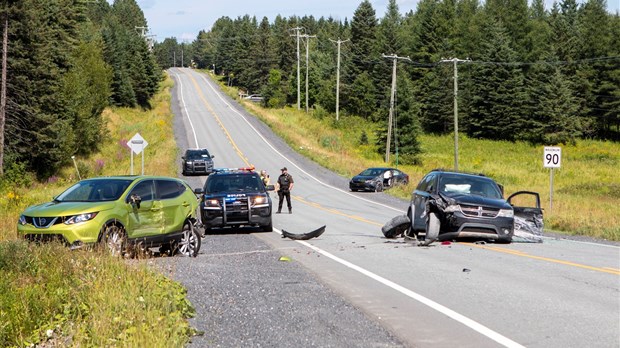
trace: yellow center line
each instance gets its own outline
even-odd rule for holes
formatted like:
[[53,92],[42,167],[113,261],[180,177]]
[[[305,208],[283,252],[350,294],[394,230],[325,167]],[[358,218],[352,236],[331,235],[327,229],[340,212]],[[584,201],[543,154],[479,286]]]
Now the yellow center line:
[[[520,251],[497,247],[491,247],[467,243],[469,245],[477,248],[499,252],[539,260],[560,264],[607,273],[616,275],[620,275],[620,270],[609,267],[595,267],[567,261],[544,257],[531,255]],[[233,140],[231,136],[215,112],[205,98],[194,77],[184,72],[183,73],[189,76],[198,92],[201,99],[209,111],[215,118],[221,128],[225,133],[229,141],[239,156],[247,166],[251,166],[248,160]],[[318,203],[307,201],[299,196],[292,196],[292,198],[305,204],[330,213],[377,226],[383,226],[383,224],[372,221],[356,215],[347,214],[335,209],[323,207]]]
[[335,209],[327,208],[322,207],[320,204],[313,202],[305,201],[302,197],[298,196],[291,196],[296,200],[308,205],[310,205],[324,211],[327,211],[336,215],[338,215],[356,220],[377,226],[382,226],[384,225],[364,218],[356,215],[347,214]]
[[226,128],[223,124],[218,116],[207,101],[193,76],[185,72],[182,72],[188,76],[189,76],[199,95],[201,99],[205,105],[207,109],[214,117],[226,135],[226,136],[238,155],[245,164],[248,168],[251,165],[248,160],[236,144],[232,138],[232,137]]
[[608,267],[595,267],[577,263],[568,261],[545,257],[540,256],[530,255],[524,252],[516,251],[503,248],[490,247],[488,246],[473,244],[468,244],[466,245],[482,249],[494,251],[511,254],[532,259],[540,260],[549,262],[571,266],[606,273],[617,275],[620,275],[620,270],[616,270]]

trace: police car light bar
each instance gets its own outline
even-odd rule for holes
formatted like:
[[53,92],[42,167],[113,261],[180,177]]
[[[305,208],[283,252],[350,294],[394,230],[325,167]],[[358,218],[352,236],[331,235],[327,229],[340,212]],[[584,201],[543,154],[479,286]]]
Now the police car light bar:
[[231,168],[214,168],[213,171],[215,172],[219,172],[238,171],[254,171],[255,169],[254,165],[250,165],[249,167]]

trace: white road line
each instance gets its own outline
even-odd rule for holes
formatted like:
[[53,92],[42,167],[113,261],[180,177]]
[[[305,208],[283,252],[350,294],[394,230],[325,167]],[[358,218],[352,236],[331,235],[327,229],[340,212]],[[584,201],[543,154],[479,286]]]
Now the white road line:
[[174,75],[177,79],[179,83],[182,107],[189,121],[191,127],[195,142],[196,148],[200,148],[199,144],[198,143],[197,135],[192,121],[186,106],[183,95],[183,85],[180,77],[179,74],[174,74]]
[[[518,348],[525,348],[522,345],[492,330],[481,324],[458,313],[432,300],[393,282],[367,270],[352,263],[338,257],[307,242],[297,240],[295,241],[347,267],[356,271],[417,301],[443,314],[464,325],[498,343],[505,347]],[[275,231],[281,234],[282,232],[274,228]]]

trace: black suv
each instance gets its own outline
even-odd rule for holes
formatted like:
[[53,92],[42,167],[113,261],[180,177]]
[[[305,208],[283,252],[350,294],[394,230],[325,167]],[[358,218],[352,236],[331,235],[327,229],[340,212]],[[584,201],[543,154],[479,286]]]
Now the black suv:
[[[503,188],[490,178],[480,174],[470,174],[436,169],[424,176],[413,193],[407,215],[411,222],[411,233],[424,232],[426,244],[436,240],[449,240],[459,238],[481,239],[507,243],[511,242],[514,234],[515,212],[531,214],[525,218],[529,221],[534,221],[531,215],[536,212],[536,223],[540,222],[540,226],[542,230],[542,213],[538,194],[534,192],[521,191],[513,194],[507,200],[503,198]],[[532,209],[526,209],[519,207],[513,207],[510,202],[515,196],[526,195],[534,196],[537,206]]]
[[202,197],[200,204],[201,219],[206,235],[214,228],[250,226],[257,226],[263,231],[272,232],[272,201],[268,191],[274,191],[274,185],[264,185],[259,174],[251,168],[236,168],[228,169],[216,168],[212,174],[208,176],[203,188],[197,188],[193,191]]
[[207,175],[213,172],[213,160],[214,156],[209,154],[208,149],[187,149],[185,153],[182,157],[182,172],[183,176],[199,174]]

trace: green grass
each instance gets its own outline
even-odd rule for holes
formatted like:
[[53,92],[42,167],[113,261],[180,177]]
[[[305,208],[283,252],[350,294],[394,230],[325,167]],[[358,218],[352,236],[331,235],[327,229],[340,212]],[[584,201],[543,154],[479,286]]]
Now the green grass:
[[[620,163],[620,144],[606,141],[580,140],[573,145],[562,145],[562,167],[554,170],[553,200],[551,205],[550,169],[542,167],[544,146],[534,146],[527,143],[472,139],[460,134],[459,139],[459,170],[486,174],[505,186],[506,196],[521,190],[534,191],[540,194],[546,230],[573,235],[581,235],[620,242],[620,215],[617,210],[620,205],[620,181],[617,174]],[[368,135],[368,144],[374,144],[376,140],[374,131],[378,126],[357,117],[344,116],[336,123],[334,115],[327,115],[322,111],[312,111],[308,114],[295,108],[265,109],[253,103],[242,101],[246,108],[266,123],[293,148],[327,168],[345,176],[350,177],[371,166],[384,166],[384,148],[379,151],[373,145],[359,145],[363,131]],[[423,151],[420,165],[401,165],[397,166],[410,175],[411,184],[387,191],[393,195],[407,200],[423,175],[435,168],[454,169],[454,135],[441,136],[421,135],[419,139]],[[236,97],[238,91],[223,86],[231,97]],[[396,165],[393,153],[389,165]]]
[[[144,262],[120,260],[98,251],[70,251],[64,246],[53,244],[35,245],[19,240],[16,230],[18,215],[27,206],[49,200],[77,180],[77,170],[70,164],[46,183],[38,183],[25,175],[27,186],[12,186],[2,183],[0,193],[0,312],[0,347],[18,347],[36,345],[53,346],[122,347],[183,347],[194,332],[186,320],[193,315],[193,308],[185,297],[185,290],[178,284],[148,269]],[[107,108],[103,114],[108,124],[108,131],[99,153],[83,158],[76,158],[81,177],[130,174],[130,153],[125,144],[137,131],[150,143],[145,150],[145,174],[176,176],[177,147],[173,136],[172,115],[170,109],[170,88],[173,82],[168,78],[152,101],[153,109],[145,111],[125,108]],[[134,174],[141,171],[141,155],[134,158]]]
[[148,269],[144,263],[130,264],[101,251],[80,251],[68,252],[64,245],[53,243],[41,245],[28,244],[24,241],[0,242],[0,271],[3,275],[0,279],[0,324],[0,347],[25,346],[45,343],[49,346],[76,346],[179,347],[187,343],[193,331],[185,319],[193,315],[193,309],[185,298],[185,290],[179,285]]

